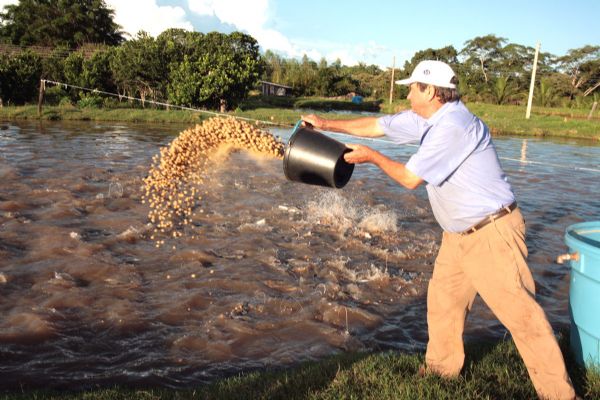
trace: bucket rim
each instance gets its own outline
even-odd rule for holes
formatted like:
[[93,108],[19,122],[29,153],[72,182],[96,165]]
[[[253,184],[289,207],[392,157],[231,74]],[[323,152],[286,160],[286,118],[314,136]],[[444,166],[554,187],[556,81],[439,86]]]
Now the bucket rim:
[[299,120],[295,125],[292,131],[292,133],[288,142],[286,146],[286,152],[285,157],[286,159],[289,152],[289,148],[291,148],[297,137],[297,134],[300,129],[301,125],[303,121]]
[[292,128],[292,133],[289,140],[285,147],[283,164],[285,177],[289,179],[288,171],[289,155],[291,148],[293,144],[296,139],[296,134],[301,126],[303,120],[298,120],[293,129]]

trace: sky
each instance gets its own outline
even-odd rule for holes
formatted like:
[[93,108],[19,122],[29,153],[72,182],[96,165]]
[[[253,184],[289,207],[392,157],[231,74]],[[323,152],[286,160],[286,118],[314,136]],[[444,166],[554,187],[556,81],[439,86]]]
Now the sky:
[[[218,31],[228,33],[238,30],[252,35],[258,42],[262,51],[271,50],[286,58],[307,56],[317,62],[323,57],[330,63],[339,58],[346,65],[354,65],[360,62],[377,65],[383,68],[392,66],[394,56],[396,66],[401,66],[418,51],[430,48],[436,49],[452,45],[458,50],[463,49],[465,41],[489,34],[504,38],[507,42],[533,47],[540,41],[541,51],[563,56],[568,50],[589,45],[600,45],[600,29],[598,23],[600,12],[600,0],[504,0],[500,1],[438,0],[163,0],[105,0],[106,4],[115,10],[115,20],[131,38],[141,29],[155,36],[168,28],[180,28],[202,32]],[[17,3],[19,0],[0,0],[0,6]]]

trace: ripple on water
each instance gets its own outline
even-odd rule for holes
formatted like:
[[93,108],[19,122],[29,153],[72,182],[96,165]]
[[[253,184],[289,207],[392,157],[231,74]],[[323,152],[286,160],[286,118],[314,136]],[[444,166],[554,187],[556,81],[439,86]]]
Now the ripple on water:
[[[427,339],[425,294],[442,234],[433,217],[424,190],[405,191],[373,169],[358,167],[345,190],[334,190],[287,182],[283,176],[280,162],[259,159],[237,152],[212,170],[196,206],[204,211],[193,217],[184,237],[166,240],[164,246],[156,248],[146,216],[148,206],[141,203],[141,182],[154,156],[183,126],[134,126],[115,137],[105,136],[116,128],[102,124],[54,125],[42,135],[37,124],[25,126],[5,131],[13,140],[3,140],[0,167],[3,189],[0,198],[0,350],[4,354],[2,387],[18,387],[18,381],[33,386],[75,388],[79,385],[150,382],[182,387],[241,370],[267,365],[281,366],[318,358],[349,349],[395,348],[413,351],[423,349]],[[540,289],[538,295],[554,326],[567,324],[568,269],[553,264],[556,249],[563,248],[564,226],[600,215],[600,202],[595,200],[596,175],[574,174],[508,164],[506,168],[527,221],[530,262]],[[467,336],[499,337],[505,334],[484,304],[477,301],[469,320]],[[405,160],[414,148],[385,149],[392,156]],[[521,150],[521,142],[505,141],[500,148],[508,152]],[[545,154],[542,142],[528,145],[532,154]],[[599,159],[600,152],[590,150],[589,160]]]
[[49,321],[42,315],[30,312],[15,310],[3,318],[0,322],[0,342],[12,343],[29,345],[33,345],[53,338],[57,334]]

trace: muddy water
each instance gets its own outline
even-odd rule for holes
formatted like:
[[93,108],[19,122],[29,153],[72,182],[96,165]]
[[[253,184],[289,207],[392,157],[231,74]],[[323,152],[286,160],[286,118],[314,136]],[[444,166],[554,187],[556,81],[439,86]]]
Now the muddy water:
[[[319,359],[339,351],[384,349],[421,350],[426,342],[425,295],[441,233],[433,218],[424,190],[403,191],[372,167],[358,166],[352,179],[342,191],[286,182],[280,161],[260,159],[238,152],[217,168],[207,172],[202,203],[203,212],[193,222],[198,235],[178,238],[157,249],[150,237],[147,206],[140,202],[142,182],[154,154],[186,126],[169,125],[61,124],[3,123],[0,135],[0,387],[47,386],[76,388],[99,384],[131,383],[184,387],[238,371],[270,366],[285,366],[304,360]],[[553,262],[564,249],[562,236],[568,224],[600,217],[600,201],[597,195],[600,173],[572,168],[600,169],[600,148],[569,143],[516,139],[495,139],[527,220],[530,260],[538,285],[539,299],[555,328],[567,327],[568,269]],[[500,338],[505,332],[483,304],[478,301],[470,317],[467,332],[468,337]],[[368,142],[389,155],[405,160],[414,150],[411,146],[391,151],[384,142]],[[288,130],[273,130],[286,140]],[[527,164],[530,160],[554,165]]]

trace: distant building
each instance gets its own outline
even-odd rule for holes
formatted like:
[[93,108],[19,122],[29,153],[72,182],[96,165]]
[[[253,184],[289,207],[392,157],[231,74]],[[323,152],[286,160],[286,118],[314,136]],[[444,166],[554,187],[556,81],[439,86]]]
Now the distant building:
[[272,96],[287,96],[291,95],[292,87],[271,82],[261,81],[261,90],[263,95]]

